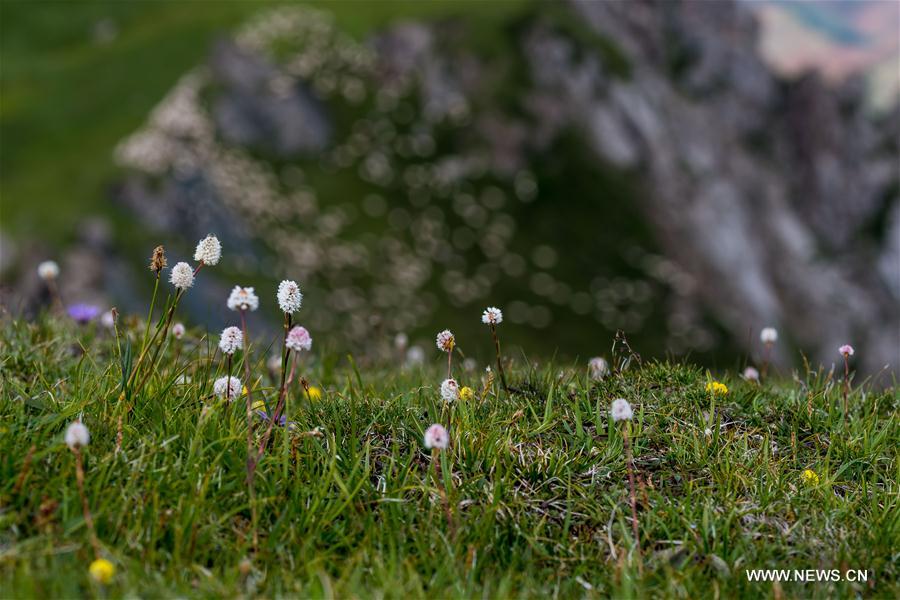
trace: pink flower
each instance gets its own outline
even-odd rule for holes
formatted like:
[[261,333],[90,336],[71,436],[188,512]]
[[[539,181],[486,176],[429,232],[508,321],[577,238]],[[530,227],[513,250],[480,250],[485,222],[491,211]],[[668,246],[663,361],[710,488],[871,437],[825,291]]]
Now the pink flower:
[[436,335],[436,345],[439,350],[449,353],[453,351],[455,344],[455,338],[450,330],[443,330]]
[[848,344],[840,346],[839,351],[842,356],[847,357],[854,355],[854,348]]
[[285,343],[286,347],[291,350],[298,352],[302,350],[308,351],[311,349],[312,339],[308,331],[303,326],[296,326],[291,329],[288,334]]
[[424,443],[426,448],[431,449],[433,448],[442,450],[447,448],[449,444],[449,435],[446,429],[441,424],[432,424],[426,431],[424,437]]

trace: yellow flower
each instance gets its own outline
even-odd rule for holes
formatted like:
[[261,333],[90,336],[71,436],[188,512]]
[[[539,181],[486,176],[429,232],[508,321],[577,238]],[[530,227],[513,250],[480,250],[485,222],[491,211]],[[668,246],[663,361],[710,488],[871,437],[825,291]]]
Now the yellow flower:
[[93,561],[89,567],[89,572],[92,578],[97,582],[101,584],[108,584],[112,579],[115,574],[115,567],[110,561],[101,558]]
[[460,389],[459,396],[462,401],[472,401],[475,396],[474,391],[471,387],[465,386]]
[[726,385],[720,382],[716,381],[712,381],[707,383],[706,387],[706,391],[715,395],[724,395],[728,393],[728,389]]
[[310,400],[320,400],[322,397],[322,390],[319,388],[311,385],[308,389],[307,395]]
[[801,474],[800,478],[802,483],[811,486],[815,486],[819,484],[819,476],[815,472],[810,469],[805,469]]
[[265,411],[266,409],[265,402],[262,400],[256,400],[258,401],[254,401],[251,407],[252,410],[261,410]]

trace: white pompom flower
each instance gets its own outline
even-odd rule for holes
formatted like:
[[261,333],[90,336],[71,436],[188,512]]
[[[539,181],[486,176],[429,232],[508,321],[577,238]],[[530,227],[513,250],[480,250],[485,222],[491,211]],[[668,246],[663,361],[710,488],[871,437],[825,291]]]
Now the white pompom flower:
[[221,244],[216,236],[210,234],[198,242],[193,259],[205,265],[212,266],[216,265],[219,261],[221,257]]
[[243,345],[243,335],[241,329],[235,326],[225,327],[221,334],[219,343],[219,347],[222,352],[227,355],[232,355],[238,350],[242,349]]
[[231,376],[225,376],[215,380],[213,388],[216,395],[227,400],[233,400],[241,396],[242,392],[242,384],[239,378]]
[[631,420],[633,416],[632,406],[623,398],[619,398],[613,401],[610,413],[613,420],[615,422],[626,420]]
[[58,265],[55,261],[49,260],[48,261],[44,261],[39,264],[37,270],[38,276],[45,281],[55,280],[59,276],[60,270]]
[[289,331],[285,341],[285,346],[289,349],[298,352],[304,350],[308,351],[311,349],[312,339],[307,329],[301,326],[295,326]]
[[776,343],[778,339],[778,332],[775,328],[771,327],[766,327],[761,330],[760,335],[760,340],[763,344],[770,345]]
[[88,445],[90,441],[90,435],[86,426],[80,421],[75,421],[68,426],[65,435],[65,442],[70,449],[74,450]]
[[482,317],[482,323],[490,325],[497,325],[503,322],[503,317],[502,312],[499,308],[493,307],[489,307],[484,310]]
[[437,449],[441,450],[446,449],[449,445],[449,435],[447,430],[440,424],[432,424],[426,431],[424,437],[424,444],[427,449]]
[[450,330],[443,330],[436,335],[436,345],[439,350],[448,353],[453,351],[455,344],[455,338],[453,334]]
[[255,293],[253,287],[247,287],[235,286],[231,292],[227,300],[227,307],[233,311],[257,311],[259,304],[259,298]]
[[303,296],[297,283],[290,280],[284,280],[279,283],[277,293],[277,301],[282,312],[290,314],[297,311],[301,307]]
[[442,399],[447,402],[452,402],[458,399],[459,395],[459,386],[455,379],[449,378],[443,381],[441,385],[440,391]]
[[601,381],[609,372],[609,366],[607,361],[601,357],[594,357],[589,360],[588,366],[591,379]]
[[759,381],[760,375],[758,370],[751,366],[749,366],[744,369],[743,374],[743,378],[748,381]]
[[178,262],[172,269],[170,275],[170,281],[177,289],[186,290],[192,287],[194,280],[194,273],[192,268],[187,262]]
[[173,325],[172,329],[172,333],[175,338],[180,340],[185,335],[186,331],[185,327],[182,323],[178,322]]

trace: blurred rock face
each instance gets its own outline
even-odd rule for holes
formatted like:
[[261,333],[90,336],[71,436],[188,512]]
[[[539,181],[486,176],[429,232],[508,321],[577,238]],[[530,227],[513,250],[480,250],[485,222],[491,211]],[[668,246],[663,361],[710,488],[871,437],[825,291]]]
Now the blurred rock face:
[[464,24],[403,24],[362,45],[336,30],[325,13],[293,8],[265,13],[213,50],[210,62],[185,76],[139,131],[120,146],[116,159],[132,171],[118,198],[158,230],[179,230],[188,240],[216,230],[243,260],[234,278],[268,281],[283,275],[299,279],[319,302],[303,307],[317,328],[356,345],[391,339],[390,333],[435,326],[435,315],[476,319],[484,304],[503,305],[512,323],[573,355],[618,329],[677,353],[728,347],[754,351],[759,328],[769,325],[828,365],[842,342],[853,341],[870,370],[900,360],[897,257],[900,235],[894,168],[898,122],[875,125],[864,115],[852,84],[834,92],[812,77],[791,84],[776,80],[755,55],[756,26],[743,7],[727,2],[637,2],[583,2],[531,18],[511,36],[508,57],[479,57],[464,44]]

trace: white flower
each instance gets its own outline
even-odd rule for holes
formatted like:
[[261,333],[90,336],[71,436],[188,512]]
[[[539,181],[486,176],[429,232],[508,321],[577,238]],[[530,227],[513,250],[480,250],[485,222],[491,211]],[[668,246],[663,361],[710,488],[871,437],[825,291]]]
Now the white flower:
[[712,436],[712,432],[711,428],[705,428],[704,433],[704,435],[708,437]]
[[853,347],[848,344],[844,344],[839,349],[839,353],[846,357],[852,356],[855,352]]
[[254,287],[247,287],[235,286],[231,292],[227,300],[227,306],[230,310],[237,311],[253,311],[257,310],[259,303],[258,297],[254,292]]
[[502,323],[503,317],[501,310],[495,307],[489,307],[484,310],[482,317],[482,321],[484,324],[495,325]]
[[81,421],[75,421],[68,426],[65,435],[65,442],[71,450],[88,445],[90,440],[90,435],[86,426]]
[[748,381],[759,381],[760,374],[757,369],[751,366],[749,366],[744,369],[743,374],[743,378]]
[[190,376],[186,375],[180,375],[176,380],[176,385],[186,385],[190,384],[192,380]]
[[198,242],[193,259],[205,265],[213,266],[217,264],[221,257],[221,245],[216,236],[210,234]]
[[296,326],[291,329],[288,334],[285,341],[285,346],[289,349],[298,352],[304,350],[308,351],[311,349],[312,339],[308,331],[303,326]]
[[402,351],[408,346],[408,338],[407,334],[401,332],[396,335],[394,339],[394,344],[395,348]]
[[114,328],[115,324],[115,318],[112,310],[103,313],[100,320],[102,325],[107,328],[110,329]]
[[436,335],[436,342],[437,348],[441,351],[451,353],[455,345],[455,338],[450,330],[443,330]]
[[425,358],[425,352],[420,346],[416,345],[409,348],[406,354],[406,361],[408,366],[420,365],[424,362]]
[[240,397],[242,390],[242,385],[239,378],[231,376],[226,376],[215,379],[214,386],[214,393],[221,398],[225,398],[228,400],[232,400]]
[[55,261],[50,260],[39,263],[37,271],[40,278],[45,281],[55,280],[58,277],[60,270],[58,265]]
[[232,355],[238,350],[242,349],[243,345],[243,337],[241,329],[231,325],[223,330],[220,337],[219,347],[222,352],[227,355]]
[[278,285],[277,298],[280,309],[285,313],[291,313],[295,312],[301,307],[303,296],[296,282],[289,280],[284,280]]
[[187,262],[178,262],[172,269],[170,275],[170,281],[177,289],[185,290],[193,286],[194,278],[194,273],[192,268]]
[[588,366],[591,378],[595,380],[602,380],[609,372],[609,367],[607,361],[601,357],[595,357],[590,359]]
[[631,420],[633,415],[632,406],[624,399],[620,398],[613,401],[610,413],[613,420],[616,422],[624,420]]
[[186,329],[182,323],[178,322],[172,326],[172,332],[173,336],[177,339],[181,339],[185,335]]
[[776,329],[772,327],[766,327],[761,330],[760,336],[760,340],[763,344],[770,345],[776,343],[778,338],[778,333]]
[[444,401],[452,402],[458,399],[459,393],[459,388],[457,382],[451,378],[443,381],[441,385],[441,396]]
[[449,444],[449,435],[446,429],[441,424],[432,424],[426,431],[424,437],[424,444],[427,449],[446,449]]

